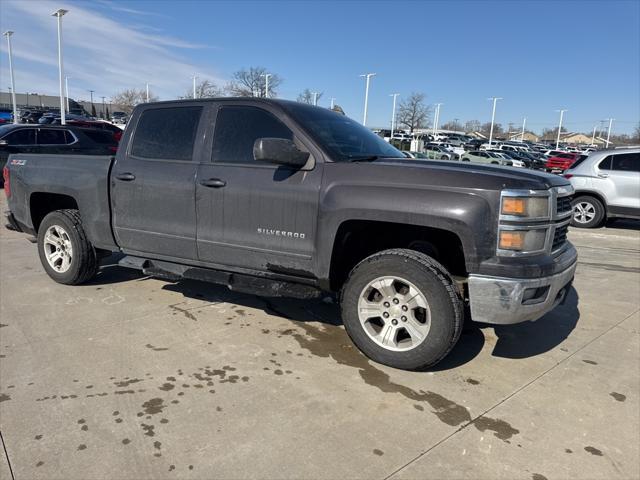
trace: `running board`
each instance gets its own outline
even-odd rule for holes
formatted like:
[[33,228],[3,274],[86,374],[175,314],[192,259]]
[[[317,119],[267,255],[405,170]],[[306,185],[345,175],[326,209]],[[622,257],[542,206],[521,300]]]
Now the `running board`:
[[117,263],[121,266],[141,270],[144,274],[174,282],[184,279],[189,279],[227,286],[232,291],[268,297],[285,297],[307,299],[320,297],[323,293],[319,289],[309,285],[237,273],[191,266],[157,260],[148,259],[132,256],[125,256]]

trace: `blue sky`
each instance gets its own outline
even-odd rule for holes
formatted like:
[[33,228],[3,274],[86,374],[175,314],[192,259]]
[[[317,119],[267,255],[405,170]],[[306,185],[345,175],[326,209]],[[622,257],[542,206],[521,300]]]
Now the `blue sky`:
[[[364,82],[358,74],[376,72],[371,84],[368,125],[388,126],[392,102],[389,94],[397,92],[403,97],[414,91],[426,93],[428,103],[442,102],[441,124],[451,119],[489,121],[492,110],[488,97],[501,96],[495,120],[506,126],[510,122],[518,124],[527,116],[527,125],[536,131],[557,125],[557,109],[566,108],[566,127],[573,131],[589,131],[604,118],[614,117],[614,133],[631,132],[640,119],[640,1],[528,1],[318,2],[108,1],[24,1],[3,0],[0,4],[0,29],[12,29],[17,92],[57,93],[56,20],[49,14],[60,6],[71,11],[63,20],[65,63],[72,98],[87,98],[89,88],[108,98],[122,88],[143,87],[147,80],[162,99],[174,98],[188,90],[193,73],[223,85],[238,68],[262,65],[284,78],[278,96],[293,99],[305,88],[325,93],[320,103],[328,106],[331,96],[354,118],[362,118]],[[6,91],[9,83],[4,37],[1,45],[0,88]]]

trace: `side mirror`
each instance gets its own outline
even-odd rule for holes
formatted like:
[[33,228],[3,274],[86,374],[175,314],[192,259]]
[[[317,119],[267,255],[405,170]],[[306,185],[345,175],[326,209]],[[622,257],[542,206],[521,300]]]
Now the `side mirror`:
[[257,161],[267,162],[291,167],[300,168],[306,164],[310,153],[301,151],[292,140],[277,138],[259,138],[254,143],[253,151],[254,159]]

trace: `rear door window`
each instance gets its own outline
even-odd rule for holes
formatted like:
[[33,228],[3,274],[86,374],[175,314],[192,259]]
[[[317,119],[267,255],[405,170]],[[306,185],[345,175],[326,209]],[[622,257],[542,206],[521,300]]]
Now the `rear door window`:
[[[68,139],[66,130],[54,129],[50,129],[42,128],[38,130],[37,141],[38,145],[64,145],[73,141]],[[69,137],[73,137],[70,134]]]
[[626,154],[618,154],[610,156],[611,158],[611,170],[617,171],[621,171],[640,172],[640,153],[628,153]]
[[133,156],[148,159],[189,161],[193,160],[193,154],[195,139],[202,110],[201,106],[181,107],[149,109],[143,112],[137,124],[131,150]]
[[34,145],[36,142],[35,129],[31,128],[26,129],[22,129],[12,132],[4,137],[3,136],[3,140],[6,140],[8,145],[12,146],[25,145]]

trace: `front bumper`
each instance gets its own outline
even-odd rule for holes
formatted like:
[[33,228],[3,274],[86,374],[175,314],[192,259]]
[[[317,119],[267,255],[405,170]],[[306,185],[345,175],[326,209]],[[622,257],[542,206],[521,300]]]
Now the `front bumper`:
[[528,321],[535,321],[564,301],[569,290],[575,273],[577,263],[575,262],[562,272],[547,277],[527,279],[504,278],[500,277],[479,275],[470,275],[468,281],[471,316],[472,320],[492,324],[513,324]]

